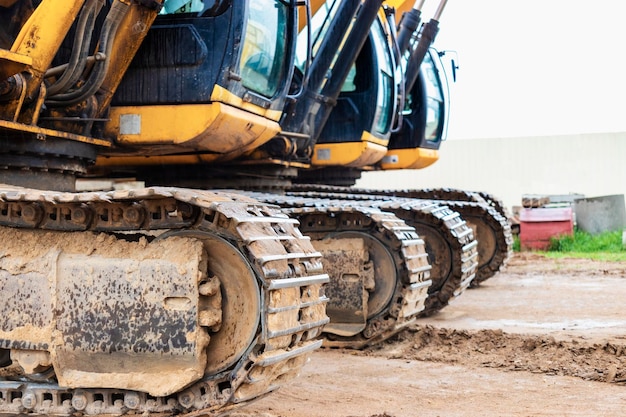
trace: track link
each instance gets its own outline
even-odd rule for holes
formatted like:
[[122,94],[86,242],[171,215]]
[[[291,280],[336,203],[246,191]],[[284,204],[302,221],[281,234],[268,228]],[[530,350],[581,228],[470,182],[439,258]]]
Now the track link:
[[[331,323],[325,327],[325,347],[361,348],[377,343],[390,337],[412,323],[423,313],[431,284],[431,267],[428,262],[425,243],[411,226],[392,214],[372,207],[358,206],[349,201],[311,199],[260,193],[250,193],[255,199],[279,205],[288,213],[299,221],[301,231],[313,239],[313,244],[326,247],[325,242],[334,240],[339,247],[336,251],[324,250],[325,271],[331,276],[328,292],[330,297],[329,308],[336,303],[340,312],[335,316],[329,312]],[[351,262],[335,252],[347,252],[350,238],[365,241],[367,246],[366,267],[359,273],[351,273],[346,264]],[[362,312],[361,317],[346,319],[342,311],[354,311],[360,308]],[[364,278],[362,283],[353,284],[355,275],[366,275],[371,267],[371,280]],[[368,294],[363,298],[359,296],[364,288]]]
[[[128,191],[80,193],[46,192],[5,186],[0,191],[0,226],[18,239],[21,233],[55,234],[92,233],[95,239],[103,235],[124,239],[139,235],[146,239],[168,239],[167,235],[187,234],[209,236],[209,241],[218,240],[225,246],[236,248],[248,264],[258,284],[260,312],[252,339],[239,356],[229,360],[226,368],[219,363],[198,380],[183,390],[169,395],[156,396],[143,392],[125,389],[80,387],[71,389],[59,385],[52,368],[36,375],[26,375],[21,367],[10,361],[14,349],[45,349],[60,341],[31,346],[7,335],[19,335],[20,327],[11,328],[11,320],[0,324],[0,415],[108,415],[143,414],[220,415],[270,392],[298,374],[311,352],[320,347],[323,341],[318,337],[328,320],[325,311],[326,298],[322,287],[329,280],[322,267],[321,255],[298,230],[296,222],[278,209],[236,194],[159,187]],[[12,275],[0,268],[0,292],[3,315],[13,313],[17,301],[8,298]],[[225,311],[221,328],[211,334],[211,341],[228,340],[229,331],[237,327],[238,317]],[[11,243],[5,240],[0,248],[5,258],[11,251]],[[208,343],[208,349],[221,349]],[[84,323],[72,323],[79,327]]]

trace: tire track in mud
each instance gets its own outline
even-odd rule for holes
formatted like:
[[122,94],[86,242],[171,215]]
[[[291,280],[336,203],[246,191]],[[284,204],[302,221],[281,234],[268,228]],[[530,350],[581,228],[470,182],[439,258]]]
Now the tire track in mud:
[[381,356],[391,359],[400,359],[437,362],[449,364],[461,364],[465,366],[478,366],[501,369],[507,371],[524,371],[549,375],[577,377],[587,381],[598,381],[626,385],[626,345],[610,343],[587,343],[583,340],[556,340],[553,336],[514,334],[506,333],[500,330],[461,330],[435,327],[429,325],[411,327],[383,344],[364,350],[358,354],[369,356]]

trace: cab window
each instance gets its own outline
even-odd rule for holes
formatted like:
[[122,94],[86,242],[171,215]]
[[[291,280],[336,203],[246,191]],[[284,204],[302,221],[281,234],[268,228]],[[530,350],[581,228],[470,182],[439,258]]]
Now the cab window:
[[286,63],[287,31],[288,7],[282,2],[275,0],[257,0],[250,2],[249,15],[242,50],[240,65],[240,73],[243,85],[247,88],[257,93],[270,98],[276,94],[280,84]]

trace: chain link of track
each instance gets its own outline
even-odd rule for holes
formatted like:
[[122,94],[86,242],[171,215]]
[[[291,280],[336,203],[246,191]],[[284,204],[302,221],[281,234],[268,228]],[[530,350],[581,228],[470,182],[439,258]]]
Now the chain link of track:
[[[246,353],[232,368],[215,375],[208,375],[182,392],[166,397],[156,397],[140,392],[111,389],[70,389],[59,387],[53,378],[42,382],[29,380],[25,377],[0,377],[0,415],[115,415],[132,414],[171,415],[175,414],[200,415],[220,414],[266,394],[298,374],[311,352],[321,346],[320,333],[328,321],[324,307],[327,301],[321,288],[329,277],[323,273],[320,253],[313,248],[309,239],[300,233],[296,222],[278,209],[236,194],[169,188],[152,188],[130,191],[71,193],[39,191],[7,186],[0,190],[0,225],[9,227],[66,231],[89,230],[99,232],[133,231],[139,233],[157,230],[199,230],[215,234],[230,241],[248,260],[261,284],[262,315],[257,337]],[[293,306],[274,306],[274,300],[288,298],[284,292],[299,294]],[[286,314],[297,319],[283,320],[280,316]],[[6,251],[10,253],[10,246],[5,242]]]

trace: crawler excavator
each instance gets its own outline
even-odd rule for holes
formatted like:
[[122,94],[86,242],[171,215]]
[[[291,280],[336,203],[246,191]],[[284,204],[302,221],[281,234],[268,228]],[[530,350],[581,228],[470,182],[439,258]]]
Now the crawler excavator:
[[[280,132],[261,146],[251,145],[249,151],[222,153],[169,153],[147,142],[151,132],[162,137],[169,121],[165,112],[157,120],[162,126],[137,133],[120,135],[116,141],[129,144],[132,140],[141,155],[132,155],[126,148],[100,154],[94,170],[121,175],[126,172],[153,184],[205,189],[210,186],[229,187],[237,191],[259,189],[271,192],[247,194],[255,199],[280,206],[300,223],[300,229],[314,239],[314,246],[322,248],[327,260],[325,267],[333,278],[326,288],[331,299],[328,310],[332,322],[324,327],[329,345],[360,347],[386,338],[412,323],[421,314],[438,310],[468,287],[475,275],[477,251],[473,232],[456,212],[433,202],[415,202],[416,206],[399,212],[422,219],[424,232],[433,230],[429,243],[436,264],[432,272],[425,243],[415,231],[415,227],[388,210],[364,202],[357,205],[348,199],[331,198],[313,201],[288,200],[281,194],[298,175],[311,167],[313,150],[345,81],[354,65],[361,71],[374,63],[370,76],[375,78],[393,76],[385,90],[365,92],[365,96],[381,97],[370,110],[387,131],[398,108],[397,90],[402,83],[402,75],[397,71],[389,37],[395,26],[392,16],[383,14],[382,1],[345,1],[312,2],[311,46],[303,49],[314,52],[300,59],[290,86],[290,94],[279,120]],[[132,87],[154,82],[154,68],[147,69],[143,63],[163,54],[161,44],[148,38],[143,44],[113,99],[111,128],[119,121],[134,118],[160,104],[158,95]],[[271,72],[266,64],[272,60],[258,58],[252,51],[243,69],[256,77]],[[366,136],[376,154],[383,155],[391,132],[381,132]],[[273,92],[245,96],[258,102]],[[166,85],[168,80],[164,71],[157,85]],[[347,258],[359,260],[353,263],[345,262]],[[384,111],[377,110],[378,105],[384,106]],[[351,251],[343,251],[344,243]],[[364,59],[359,53],[366,50]]]
[[111,192],[74,192],[75,177],[97,175],[99,157],[104,168],[121,156],[165,163],[157,158],[171,156],[176,163],[197,165],[238,156],[275,136],[293,71],[298,2],[269,0],[239,1],[83,0],[60,2],[52,0],[1,0],[0,11],[0,257],[0,415],[25,415],[222,414],[272,391],[297,374],[312,351],[319,347],[322,327],[328,322],[321,255],[281,209],[235,193],[170,187],[153,187]]
[[[305,47],[290,83],[282,86],[290,89],[282,111],[272,111],[269,98],[277,94],[276,83],[268,83],[276,69],[270,55],[260,47],[268,43],[261,26],[254,31],[254,42],[243,46],[239,72],[244,76],[244,88],[239,90],[231,67],[226,77],[232,85],[227,90],[218,83],[205,99],[217,101],[224,100],[278,122],[263,138],[243,142],[252,132],[244,122],[226,125],[205,143],[214,149],[197,150],[197,140],[190,141],[187,153],[182,142],[170,144],[172,137],[186,137],[193,123],[206,125],[206,116],[198,113],[178,132],[172,132],[172,110],[165,107],[172,93],[183,102],[197,100],[199,87],[187,92],[179,80],[195,80],[201,60],[185,55],[187,66],[169,67],[164,57],[174,46],[161,39],[183,38],[175,32],[168,16],[159,19],[138,51],[112,99],[109,119],[104,128],[112,137],[119,131],[114,149],[101,152],[90,173],[104,175],[132,175],[150,184],[203,189],[219,187],[233,189],[239,194],[246,190],[270,189],[270,194],[248,194],[257,200],[281,206],[291,217],[302,220],[292,209],[308,210],[302,205],[294,207],[275,198],[311,163],[308,151],[332,107],[332,100],[322,99],[342,86],[343,79],[326,77],[330,73],[344,79],[374,27],[378,31],[379,45],[388,53],[392,50],[382,32],[391,25],[380,13],[382,1],[349,1],[312,2],[313,20],[321,23],[309,25],[313,42]],[[336,276],[349,278],[349,283],[335,279],[327,289],[333,300],[329,308],[332,323],[323,328],[338,333],[349,346],[358,347],[386,338],[413,322],[424,309],[432,281],[424,242],[415,232],[415,228],[390,213],[364,204],[356,208],[348,207],[349,202],[333,201],[314,214],[328,221],[324,231],[306,230],[317,246],[329,233],[342,232],[341,237],[354,241],[351,257],[358,256],[360,260],[352,270],[341,270]],[[432,296],[432,309],[441,308],[454,294],[458,294],[471,282],[475,268],[475,242],[471,231],[457,214],[439,209],[440,218],[452,213],[450,218],[436,220],[459,230],[446,231],[455,242],[455,249],[448,249],[446,239],[441,239],[455,266],[454,272],[445,271],[441,286],[447,289]],[[216,146],[226,146],[230,137],[245,144],[222,150]],[[152,83],[168,88],[168,95],[150,87]],[[191,41],[184,49],[202,52]],[[143,118],[152,120],[149,125],[132,122]],[[323,84],[327,90],[322,94],[316,92]],[[456,250],[460,247],[467,247],[465,254]],[[338,258],[349,256],[339,250]]]
[[[69,1],[61,11],[53,0],[0,0],[0,222],[2,237],[0,279],[0,414],[67,415],[180,414],[221,414],[271,392],[297,374],[312,351],[320,346],[323,328],[331,345],[358,347],[383,340],[413,322],[421,314],[441,308],[470,284],[476,273],[477,244],[472,231],[455,210],[431,200],[382,198],[377,204],[355,195],[306,198],[288,189],[295,182],[306,182],[306,172],[316,166],[314,149],[352,68],[367,62],[360,51],[377,58],[393,60],[394,17],[381,8],[382,0],[311,1],[281,0],[230,1],[92,0]],[[365,92],[377,98],[374,121],[390,131],[363,135],[368,153],[385,155],[393,131],[400,126],[402,75],[396,62],[381,64],[370,75],[387,79],[394,88]],[[123,191],[75,192],[75,178],[136,177],[149,187]],[[297,42],[297,34],[303,27],[311,42]],[[408,214],[430,226],[420,232]],[[437,229],[426,245],[419,233]],[[300,47],[306,55],[295,65]],[[427,256],[439,256],[431,266]]]
[[[324,262],[332,280],[326,289],[331,299],[328,308],[331,323],[325,327],[327,346],[360,347],[386,338],[410,324],[420,315],[437,311],[468,287],[474,277],[477,263],[477,245],[472,231],[456,212],[435,202],[411,200],[399,205],[399,199],[387,199],[379,204],[360,198],[349,189],[334,193],[299,194],[301,186],[289,188],[285,196],[255,193],[254,198],[280,205],[301,222],[301,230],[312,237],[327,259],[338,259],[353,239],[363,240],[367,253],[357,267],[347,260],[360,258],[346,253],[341,262]],[[282,134],[262,147],[259,154],[265,153],[265,160],[295,161],[312,165],[312,171],[301,169],[295,181],[321,180],[326,182],[330,177],[314,178],[326,160],[335,172],[341,172],[340,180],[351,180],[344,175],[347,170],[371,164],[385,155],[399,103],[399,93],[404,81],[395,61],[393,45],[389,40],[395,28],[393,15],[379,12],[378,5],[372,6],[367,22],[362,9],[357,19],[361,19],[343,40],[331,38],[335,27],[325,19],[330,15],[342,16],[342,8],[348,5],[329,2],[325,13],[312,19],[315,34],[320,34],[314,47],[318,57],[327,57],[327,65],[319,58],[312,67],[306,95],[295,103],[296,110],[286,110],[281,122]],[[431,267],[429,272],[423,259],[417,266],[413,256],[395,261],[393,257],[402,245],[376,234],[382,230],[389,234],[385,225],[365,214],[373,208],[393,215],[406,226],[417,230],[417,235],[425,238],[418,252],[429,255]],[[409,300],[413,300],[409,310],[405,305]],[[360,216],[356,211],[359,207],[364,211]],[[366,294],[356,298],[350,294]]]
[[[441,2],[435,17],[414,40],[417,21],[397,34],[399,48],[394,48],[395,17],[392,9],[386,9],[372,25],[368,37],[362,38],[363,46],[357,47],[346,42],[348,51],[360,51],[351,58],[348,53],[341,53],[329,72],[330,65],[312,69],[308,95],[297,104],[311,111],[284,112],[281,135],[263,147],[268,159],[294,160],[310,164],[310,168],[299,170],[296,185],[289,187],[286,196],[254,194],[255,198],[281,205],[300,220],[302,230],[313,237],[324,254],[334,256],[349,244],[341,239],[365,233],[372,235],[361,223],[373,224],[370,219],[364,221],[329,219],[328,207],[354,210],[355,205],[391,212],[415,230],[424,240],[431,266],[429,274],[431,282],[421,315],[432,314],[446,305],[472,283],[492,276],[505,262],[511,251],[510,229],[506,220],[485,203],[461,201],[455,196],[440,197],[441,192],[413,191],[408,195],[382,191],[322,186],[313,184],[352,184],[362,170],[391,168],[387,162],[401,156],[404,165],[395,168],[419,168],[432,163],[443,134],[446,115],[443,72],[436,64],[439,58],[430,48],[441,12],[446,2]],[[388,308],[381,310],[364,298],[350,305],[348,294],[360,293],[368,286],[366,274],[346,270],[348,262],[340,262],[342,269],[327,265],[332,280],[329,286],[331,323],[325,327],[328,345],[358,347],[387,337],[410,322],[415,315],[398,317],[390,307],[404,299],[399,293],[394,294],[381,285],[368,291],[373,300],[383,299]],[[318,55],[334,56],[338,41],[324,43],[328,36],[315,49]],[[394,253],[393,246],[379,239],[377,243],[389,253]],[[379,272],[382,275],[402,277],[401,267],[393,274]],[[352,282],[340,279],[341,275],[352,276]],[[396,281],[390,279],[387,288],[393,288]],[[324,33],[324,28],[314,27],[316,33]],[[359,39],[353,30],[350,40]],[[405,98],[401,91],[405,89],[410,92]],[[477,244],[473,236],[481,236]],[[355,285],[355,277],[363,281]],[[373,264],[382,264],[380,257]]]

